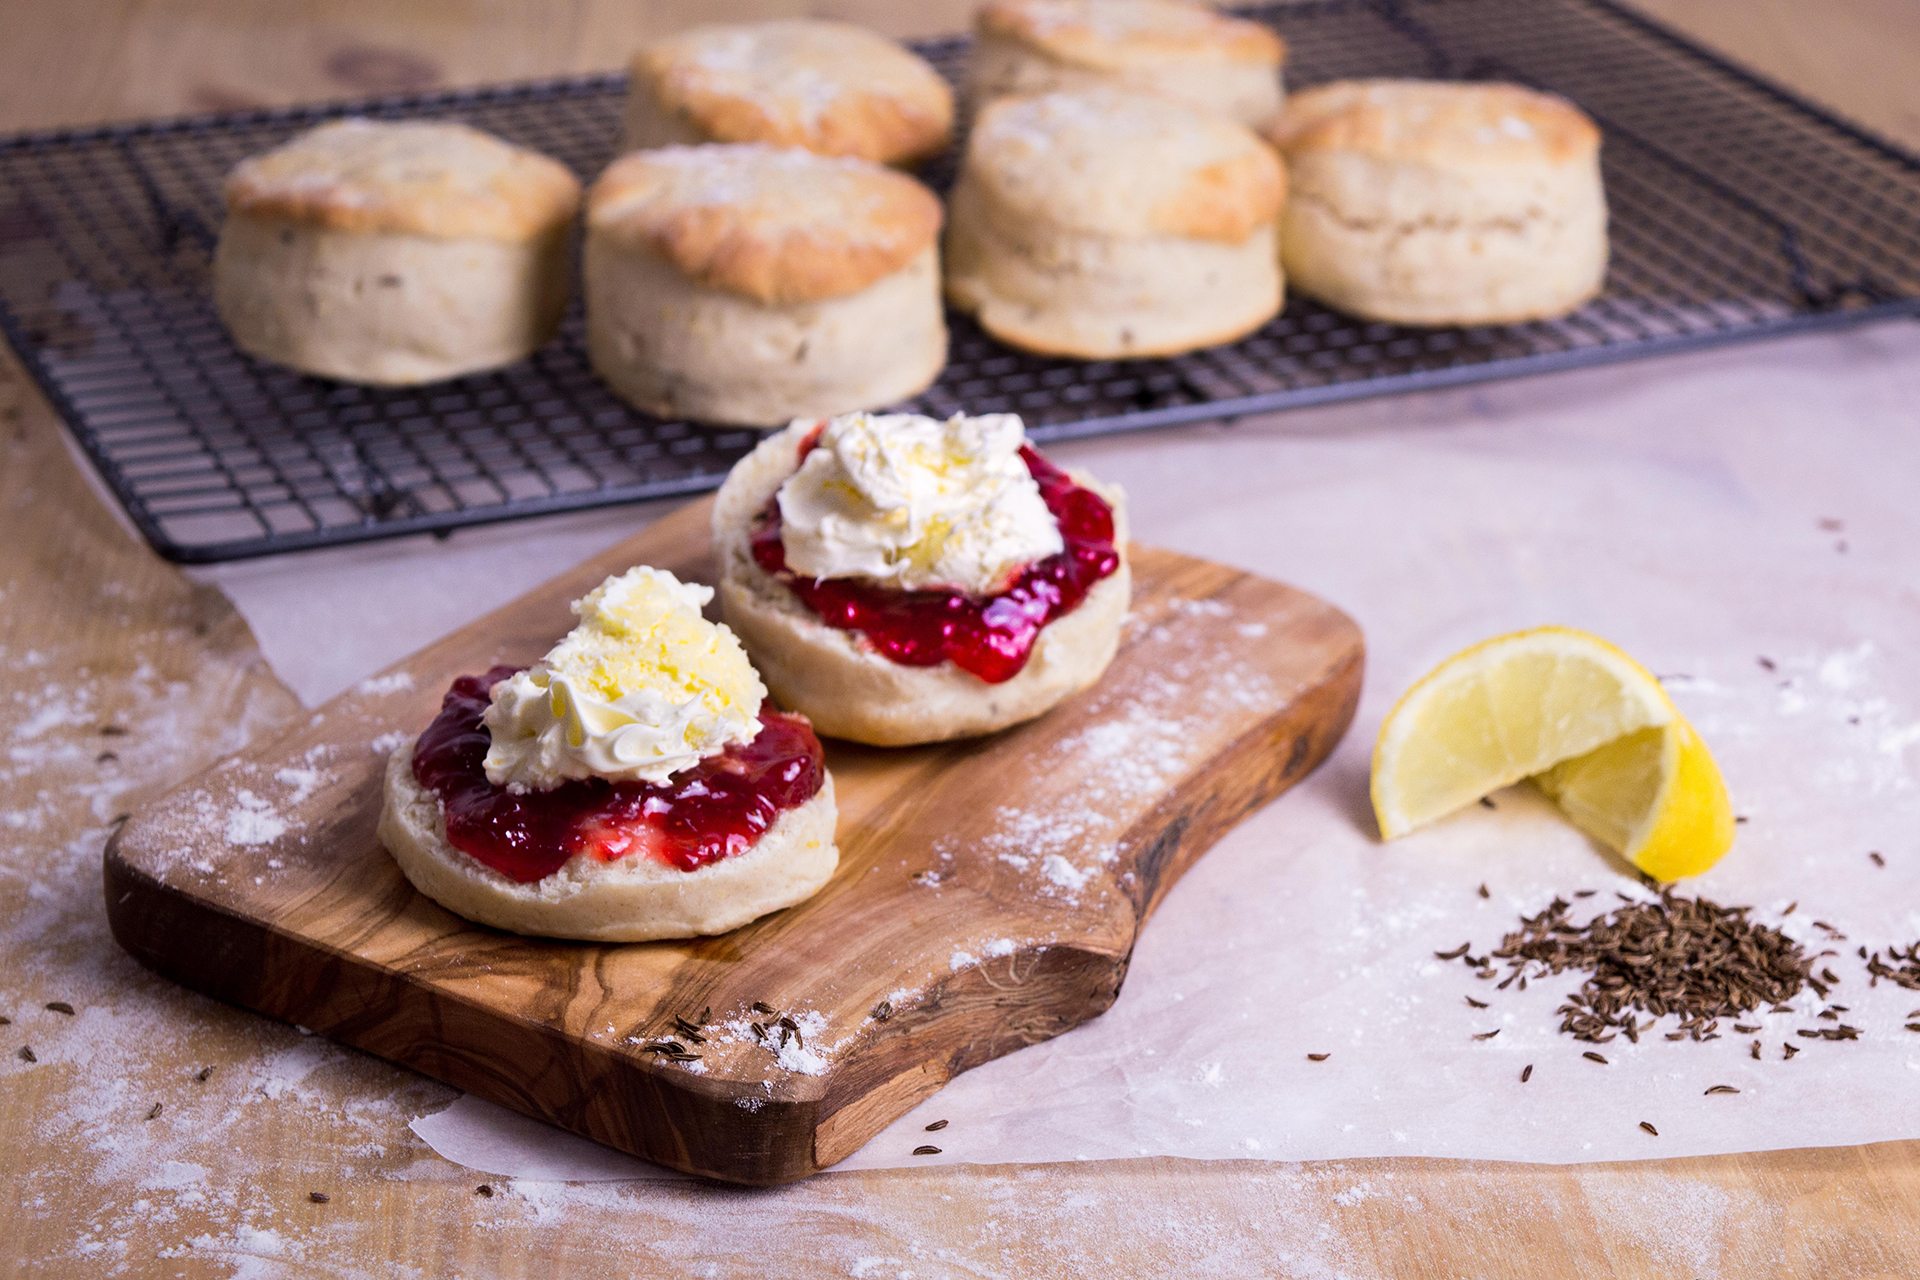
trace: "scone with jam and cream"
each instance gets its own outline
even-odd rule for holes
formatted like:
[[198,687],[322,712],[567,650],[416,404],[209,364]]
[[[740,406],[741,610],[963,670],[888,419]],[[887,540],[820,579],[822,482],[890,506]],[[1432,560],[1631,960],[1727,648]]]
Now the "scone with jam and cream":
[[736,465],[719,492],[713,517],[723,614],[746,645],[776,699],[805,713],[824,734],[882,746],[921,743],[988,733],[1031,719],[1097,680],[1113,658],[1131,595],[1122,493],[1054,466],[1028,444],[1016,414],[959,415],[943,421],[911,414],[860,414],[797,423],[769,438]]
[[599,941],[630,941],[720,933],[811,896],[837,867],[835,801],[819,742],[807,720],[767,706],[765,687],[732,631],[701,616],[713,592],[643,566],[608,579],[573,606],[579,624],[530,668],[501,667],[455,680],[434,723],[390,758],[379,835],[415,888],[467,919],[521,933]]

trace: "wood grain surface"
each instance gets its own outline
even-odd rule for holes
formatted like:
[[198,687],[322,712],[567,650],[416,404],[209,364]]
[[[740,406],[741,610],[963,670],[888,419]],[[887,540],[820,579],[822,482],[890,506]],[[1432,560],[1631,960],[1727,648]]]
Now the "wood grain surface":
[[[237,748],[296,729],[306,713],[261,661],[245,624],[221,598],[148,553],[99,498],[45,403],[9,357],[0,366],[0,687],[9,708],[60,670],[91,696],[82,720],[47,733],[45,760],[0,767],[0,811],[35,818],[31,837],[1,840],[0,915],[44,917],[47,928],[0,950],[1,1053],[38,1044],[42,1063],[0,1080],[0,1275],[391,1276],[566,1274],[967,1276],[1264,1275],[1323,1277],[1723,1276],[1906,1277],[1920,1275],[1920,1142],[1563,1168],[1422,1159],[1308,1163],[1162,1160],[843,1173],[772,1192],[734,1194],[703,1187],[576,1188],[568,1200],[487,1180],[440,1161],[390,1119],[445,1105],[451,1091],[359,1054],[327,1058],[296,1087],[280,1064],[310,1043],[272,1021],[189,996],[122,957],[106,935],[96,874],[104,824]],[[378,84],[462,84],[611,68],[636,38],[711,17],[833,12],[904,34],[959,29],[966,0],[803,4],[773,0],[562,0],[549,4],[320,0],[264,5],[242,0],[86,0],[67,5],[0,4],[0,129],[362,94]],[[1920,147],[1920,26],[1912,0],[1639,0],[1642,7],[1912,147]],[[55,1060],[62,1038],[89,1029],[88,991],[146,1010],[146,1019],[107,1023],[106,1034],[125,1050],[80,1067]],[[1292,414],[1297,429],[1333,435],[1369,421],[1363,407]],[[150,1184],[198,1164],[196,1195],[161,1196]],[[1417,397],[1433,416],[1481,392]],[[101,728],[156,726],[166,735],[103,737]],[[27,860],[59,861],[55,876],[36,880]],[[57,999],[81,1005],[76,1019],[39,1007]]]
[[[686,1172],[759,1186],[795,1180],[838,1162],[960,1071],[1069,1029],[1107,1009],[1119,992],[1140,927],[1180,874],[1239,819],[1307,775],[1341,738],[1359,697],[1364,651],[1358,627],[1332,606],[1275,582],[1173,553],[1134,548],[1135,596],[1119,653],[1098,686],[1035,721],[989,738],[898,751],[828,743],[839,808],[840,868],[809,901],[713,939],[611,946],[558,944],[472,926],[413,890],[375,838],[386,756],[368,745],[425,727],[454,676],[533,662],[572,621],[567,606],[608,575],[645,563],[694,581],[714,581],[709,500],[702,500],[448,637],[321,709],[291,736],[222,763],[131,816],[106,850],[106,900],[116,939],[151,968],[208,993],[303,1025],[619,1149]],[[813,1017],[808,1057],[790,1065],[777,1042],[738,1033],[763,1017],[753,1005]],[[647,1050],[675,1034],[675,1015],[692,1019],[706,1037],[697,1068]],[[271,811],[271,831],[236,845],[233,827]]]

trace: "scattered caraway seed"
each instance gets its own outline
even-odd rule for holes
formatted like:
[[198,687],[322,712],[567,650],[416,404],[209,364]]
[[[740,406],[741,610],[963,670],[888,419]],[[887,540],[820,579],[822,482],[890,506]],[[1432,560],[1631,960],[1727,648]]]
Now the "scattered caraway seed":
[[1777,670],[1777,664],[1770,658],[1763,655],[1757,658],[1757,663],[1762,670],[1771,673]]
[[1733,1086],[1722,1084],[1716,1084],[1706,1089],[1703,1096],[1711,1096],[1719,1094],[1737,1094],[1741,1091]]
[[309,1201],[316,1204],[324,1204],[329,1203],[330,1197],[327,1193],[317,1190],[309,1192],[308,1197]]
[[118,762],[119,758],[116,752],[108,750],[98,752],[95,758],[95,763],[100,764],[113,763]]
[[495,1194],[494,1189],[490,1184],[479,1184],[475,1189],[475,1194],[484,1198],[490,1198]]
[[917,1156],[923,1156],[940,1154],[942,1149],[940,1147],[928,1144],[916,1147],[911,1154]]
[[1751,1041],[1750,1050],[1750,1057],[1754,1060],[1760,1060],[1762,1055],[1761,1047],[1761,1043],[1758,1039]]
[[1736,825],[1743,825],[1748,823],[1750,819],[1748,815],[1736,815],[1734,821]]
[[1468,1006],[1477,1009],[1485,1009],[1489,1007],[1487,1002],[1480,1001],[1470,996],[1465,996],[1465,1001]]
[[1478,896],[1483,899],[1490,899],[1490,893],[1486,884],[1483,881],[1478,887]]
[[[1824,997],[1835,979],[1813,974],[1818,958],[1773,926],[1752,920],[1750,907],[1727,907],[1703,898],[1687,898],[1666,889],[1650,900],[1615,893],[1621,904],[1576,924],[1571,900],[1556,896],[1543,911],[1525,917],[1484,957],[1471,956],[1472,943],[1435,957],[1465,961],[1481,978],[1497,978],[1496,989],[1523,988],[1528,980],[1570,972],[1583,974],[1584,983],[1557,1008],[1561,1032],[1577,1040],[1600,1045],[1622,1034],[1635,1041],[1666,1017],[1677,1019],[1677,1028],[1664,1033],[1668,1039],[1706,1040],[1718,1037],[1720,1020],[1785,1003],[1810,986]],[[1914,981],[1920,990],[1920,965],[1915,966]]]
[[3,1015],[0,1015],[0,1026],[4,1026],[11,1025],[12,1019]]
[[871,1015],[872,1019],[877,1022],[883,1022],[889,1019],[894,1011],[890,1001],[884,999],[872,1008]]
[[1659,1136],[1657,1128],[1650,1122],[1643,1120],[1639,1122],[1639,1128],[1652,1136]]
[[949,1122],[947,1119],[941,1119],[930,1123],[924,1127],[924,1131],[929,1132],[936,1132],[942,1130],[948,1126]]
[[751,1003],[749,1007],[751,1011],[765,1015],[773,1015],[776,1011],[772,1006],[760,1001],[756,1001]]
[[1325,1061],[1331,1056],[1330,1053],[1320,1052],[1322,1053],[1308,1053],[1306,1056],[1308,1061],[1317,1062],[1321,1062]]
[[1534,1069],[1533,1064],[1527,1064],[1519,1075],[1520,1082],[1524,1084],[1530,1081]]
[[1585,1051],[1582,1056],[1587,1059],[1603,1065],[1608,1064],[1608,1059],[1604,1056],[1594,1051]]
[[1497,805],[1490,796],[1482,796],[1479,800],[1479,804],[1483,807],[1491,810],[1497,809]]
[[1500,1028],[1496,1028],[1485,1032],[1475,1034],[1472,1038],[1476,1041],[1484,1041],[1489,1040],[1497,1036],[1500,1032]]
[[75,1016],[75,1009],[70,1003],[63,1001],[52,1001],[43,1006],[49,1011],[69,1016]]
[[18,1052],[17,1056],[22,1060],[28,1063],[35,1063],[39,1060],[30,1046],[22,1046]]
[[195,1081],[199,1083],[205,1083],[215,1071],[215,1066],[209,1065],[202,1068],[194,1074]]
[[1906,1029],[1910,1032],[1920,1032],[1920,1022],[1909,1022],[1904,1024]]
[[146,1114],[145,1119],[149,1121],[156,1119],[161,1115],[163,1108],[163,1104],[157,1101]]
[[1789,1043],[1783,1044],[1783,1059],[1790,1059],[1796,1056],[1800,1052],[1799,1047]]
[[116,724],[107,724],[101,726],[98,731],[101,736],[125,736],[130,731],[126,728]]
[[1883,855],[1877,851],[1869,851],[1868,856],[1869,860],[1877,867],[1882,868],[1886,867],[1886,861]]
[[1876,949],[1865,956],[1870,986],[1877,986],[1882,979],[1906,989],[1920,990],[1920,940],[1905,947],[1889,946],[1884,956]]

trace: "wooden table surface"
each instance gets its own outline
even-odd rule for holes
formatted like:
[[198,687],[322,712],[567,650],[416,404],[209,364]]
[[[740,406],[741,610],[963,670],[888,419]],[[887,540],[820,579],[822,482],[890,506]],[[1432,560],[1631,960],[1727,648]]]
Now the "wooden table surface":
[[[1615,1165],[1550,1168],[1412,1159],[1308,1164],[1168,1161],[850,1173],[767,1194],[606,1183],[561,1196],[534,1184],[496,1186],[439,1159],[402,1128],[367,1116],[368,1098],[418,1114],[447,1100],[450,1091],[372,1059],[320,1049],[287,1029],[172,989],[111,950],[98,906],[97,851],[111,817],[301,712],[225,599],[152,556],[98,498],[43,401],[8,355],[0,361],[0,717],[12,744],[0,774],[0,1040],[0,1274],[425,1275],[551,1272],[914,1276],[1208,1274],[1507,1276],[1550,1274],[1908,1276],[1920,1274],[1920,1143]],[[803,6],[740,0],[576,0],[548,5],[419,1],[86,0],[59,5],[7,0],[0,7],[0,130],[613,68],[640,38],[701,18],[801,12]],[[1920,13],[1911,0],[1657,0],[1649,9],[1910,146],[1920,146]],[[868,0],[812,6],[907,35],[959,28],[965,0],[890,5]],[[116,1013],[86,1004],[111,986]]]

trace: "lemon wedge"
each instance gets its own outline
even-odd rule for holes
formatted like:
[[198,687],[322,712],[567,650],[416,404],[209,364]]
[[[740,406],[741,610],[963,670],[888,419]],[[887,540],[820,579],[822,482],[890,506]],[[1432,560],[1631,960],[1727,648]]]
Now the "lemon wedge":
[[1694,874],[1715,862],[1732,843],[1733,822],[1724,784],[1707,748],[1680,715],[1653,674],[1621,650],[1596,636],[1570,628],[1544,627],[1496,637],[1452,656],[1415,684],[1388,714],[1373,754],[1372,799],[1383,838],[1394,839],[1505,787],[1532,778],[1574,823],[1660,880]]
[[1682,718],[1661,727],[1637,731],[1585,755],[1556,764],[1533,781],[1582,831],[1619,852],[1654,880],[1666,882],[1705,872],[1732,847],[1736,823],[1720,771],[1698,733]]

